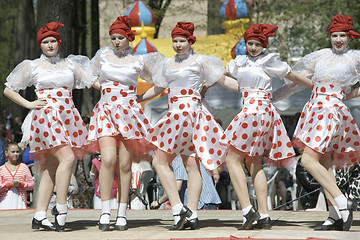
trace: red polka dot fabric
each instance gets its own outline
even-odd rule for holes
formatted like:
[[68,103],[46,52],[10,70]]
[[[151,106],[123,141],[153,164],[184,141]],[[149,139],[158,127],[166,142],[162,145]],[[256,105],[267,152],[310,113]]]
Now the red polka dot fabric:
[[150,122],[146,117],[136,97],[136,87],[132,86],[126,87],[125,86],[117,87],[118,82],[113,82],[113,87],[108,86],[102,90],[101,98],[92,111],[89,128],[88,141],[97,141],[99,138],[107,136],[117,136],[121,135],[124,139],[130,143],[129,145],[136,154],[142,154],[150,151],[149,147],[151,146],[144,138],[147,132],[147,130],[151,128]]
[[270,100],[270,93],[260,88],[241,88],[242,108],[240,112],[233,120],[225,131],[220,142],[225,145],[231,145],[240,151],[244,152],[249,156],[253,157],[266,155],[270,159],[275,161],[292,158],[295,154],[285,128],[279,114],[273,105]]
[[181,154],[189,156],[195,152],[206,169],[211,170],[215,169],[223,163],[223,158],[226,151],[226,147],[221,145],[219,141],[224,131],[201,101],[201,97],[198,91],[191,89],[171,88],[168,96],[169,100],[169,110],[166,116],[159,120],[152,129],[149,130],[146,139],[160,149],[171,154]]
[[307,146],[320,153],[331,152],[333,153],[333,161],[334,165],[339,166],[346,164],[350,164],[350,165],[359,161],[360,145],[360,141],[359,130],[349,110],[342,100],[346,93],[339,87],[331,84],[321,83],[315,83],[313,89],[311,98],[304,107],[294,133],[294,145],[301,148]]
[[[35,110],[31,113],[30,140],[29,147],[30,145],[30,152],[34,153],[38,156],[46,157],[46,153],[45,151],[61,145],[70,145],[75,150],[80,150],[88,143],[86,139],[87,135],[87,130],[78,111],[75,107],[72,98],[71,91],[65,87],[61,88],[40,90],[36,92],[38,98],[46,99],[48,104],[43,108]],[[82,158],[79,155],[81,151],[75,151],[78,158]]]

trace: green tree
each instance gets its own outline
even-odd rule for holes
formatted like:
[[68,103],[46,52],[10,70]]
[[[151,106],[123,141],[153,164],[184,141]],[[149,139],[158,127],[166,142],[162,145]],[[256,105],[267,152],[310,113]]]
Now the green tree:
[[[311,52],[324,48],[331,47],[329,34],[327,29],[330,25],[333,16],[339,14],[348,15],[354,19],[353,28],[355,31],[360,32],[360,22],[357,20],[360,19],[360,2],[357,0],[334,0],[330,1],[326,0],[296,0],[292,1],[282,0],[271,0],[266,3],[255,6],[252,12],[252,22],[274,24],[279,26],[281,30],[277,35],[277,50],[281,55],[283,60],[288,60],[294,57],[300,57]],[[360,41],[350,41],[350,48],[357,49],[360,47]]]

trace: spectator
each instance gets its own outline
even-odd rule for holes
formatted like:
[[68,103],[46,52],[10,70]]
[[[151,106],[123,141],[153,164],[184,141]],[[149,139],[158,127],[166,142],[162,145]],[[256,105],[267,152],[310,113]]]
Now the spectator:
[[14,142],[19,143],[21,142],[23,134],[22,132],[21,125],[22,127],[22,122],[19,117],[15,117],[14,119],[13,134],[13,138]]
[[16,142],[6,142],[5,149],[6,163],[0,167],[0,209],[27,209],[27,196],[26,191],[32,190],[34,186],[33,179],[29,169],[26,164],[18,162],[19,157],[20,153],[20,149]]

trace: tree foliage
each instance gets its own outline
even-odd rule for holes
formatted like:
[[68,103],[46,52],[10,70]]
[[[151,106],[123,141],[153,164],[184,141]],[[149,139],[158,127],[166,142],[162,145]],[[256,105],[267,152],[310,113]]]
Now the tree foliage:
[[[356,0],[296,0],[292,1],[284,0],[269,0],[266,4],[258,5],[253,9],[251,18],[252,22],[274,24],[279,26],[277,42],[277,50],[282,56],[284,60],[289,60],[295,57],[301,57],[308,53],[324,48],[331,47],[330,41],[330,37],[327,30],[330,25],[333,16],[339,14],[348,15],[354,19],[352,26],[355,31],[360,32],[360,2]],[[360,41],[354,40],[350,42],[350,48],[357,49],[360,47]]]
[[157,19],[156,20],[155,29],[156,27],[156,32],[154,38],[156,38],[158,37],[158,33],[163,19],[168,8],[171,2],[171,0],[148,0],[148,5],[152,10],[154,13]]

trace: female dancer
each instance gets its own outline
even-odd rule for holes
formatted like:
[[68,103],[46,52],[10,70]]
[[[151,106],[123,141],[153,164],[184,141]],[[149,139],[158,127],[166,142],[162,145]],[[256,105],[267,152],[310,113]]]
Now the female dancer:
[[[169,109],[168,114],[158,121],[154,128],[150,130],[146,137],[149,141],[157,147],[153,161],[153,165],[168,196],[171,204],[176,225],[170,226],[169,230],[180,230],[188,226],[192,229],[198,229],[197,207],[201,191],[202,181],[199,166],[199,159],[208,171],[217,168],[222,162],[222,158],[225,148],[217,142],[222,135],[222,129],[213,117],[201,100],[200,92],[204,84],[203,78],[209,86],[217,82],[237,92],[238,86],[236,81],[232,79],[225,81],[223,77],[224,69],[223,63],[218,57],[195,54],[190,46],[195,43],[196,39],[193,35],[194,25],[190,22],[178,22],[176,26],[172,31],[172,46],[177,55],[170,59],[166,58],[157,63],[157,68],[154,72],[153,79],[155,86],[139,97],[140,101],[149,99],[159,94],[166,88],[170,88],[169,99]],[[177,189],[175,177],[170,167],[172,161],[177,154],[181,154],[188,176],[188,208],[181,203]],[[186,223],[185,218],[191,216]]]
[[[39,59],[22,61],[7,78],[4,94],[14,102],[24,107],[32,110],[23,123],[24,136],[23,141],[30,140],[30,152],[35,153],[35,159],[41,161],[43,172],[38,192],[38,199],[36,212],[31,225],[33,229],[43,228],[49,230],[64,231],[67,209],[67,194],[75,156],[86,143],[87,131],[78,111],[74,106],[72,99],[72,89],[92,86],[92,78],[76,61],[88,62],[87,57],[71,56],[65,59],[59,57],[58,50],[62,42],[61,37],[57,30],[63,27],[62,23],[52,22],[39,29],[37,36],[37,43],[43,53]],[[57,204],[51,211],[55,216],[55,228],[46,217],[46,212],[56,182]],[[30,102],[21,96],[18,91],[34,84],[38,100]]]
[[352,30],[352,18],[345,15],[335,15],[332,20],[331,25],[328,30],[331,39],[332,49],[323,49],[312,53],[304,57],[294,66],[300,73],[312,79],[314,85],[311,98],[304,107],[294,134],[294,145],[304,149],[302,157],[302,164],[306,169],[320,184],[324,190],[329,204],[329,217],[322,225],[315,228],[315,230],[332,230],[349,231],[353,218],[353,202],[344,196],[336,184],[332,166],[351,164],[359,161],[360,141],[359,130],[348,109],[343,101],[348,93],[347,99],[359,96],[359,87],[351,92],[351,86],[358,82],[359,73],[360,55],[359,51],[352,50],[347,46],[351,38],[358,38],[360,35]]
[[[276,77],[283,79],[285,77],[295,82],[301,83],[310,87],[312,84],[311,80],[301,76],[291,71],[287,63],[280,61],[278,53],[263,53],[264,48],[268,46],[268,37],[273,36],[278,27],[273,25],[263,24],[251,24],[244,35],[246,45],[247,55],[239,55],[236,59],[229,62],[227,66],[226,75],[230,75],[238,80],[242,99],[242,107],[241,111],[233,120],[225,131],[220,142],[229,146],[229,150],[226,160],[232,182],[242,207],[244,222],[238,229],[241,230],[252,228],[252,223],[258,219],[257,224],[253,226],[269,230],[271,227],[271,222],[267,210],[267,182],[266,177],[262,168],[262,157],[267,155],[270,160],[277,161],[289,161],[295,154],[279,114],[271,102],[272,79]],[[254,185],[259,212],[253,208],[250,202],[246,182],[246,177],[242,166],[245,158],[245,163],[250,172]]]
[[146,134],[147,130],[151,128],[149,120],[145,116],[137,99],[136,94],[139,73],[141,78],[147,80],[151,79],[152,69],[155,63],[161,55],[157,53],[153,53],[144,55],[135,55],[129,45],[134,39],[135,35],[135,31],[131,30],[130,19],[126,16],[119,16],[110,27],[109,33],[113,48],[107,47],[100,49],[91,61],[91,65],[94,75],[100,83],[102,96],[92,112],[90,123],[88,140],[98,142],[101,154],[101,166],[99,175],[102,206],[102,211],[99,222],[99,230],[109,230],[110,220],[110,199],[114,177],[114,173],[115,165],[118,160],[119,168],[119,179],[118,190],[120,202],[116,220],[115,229],[120,230],[127,230],[126,212],[131,180],[131,164],[135,153],[146,152],[146,145],[151,145],[143,138]]

